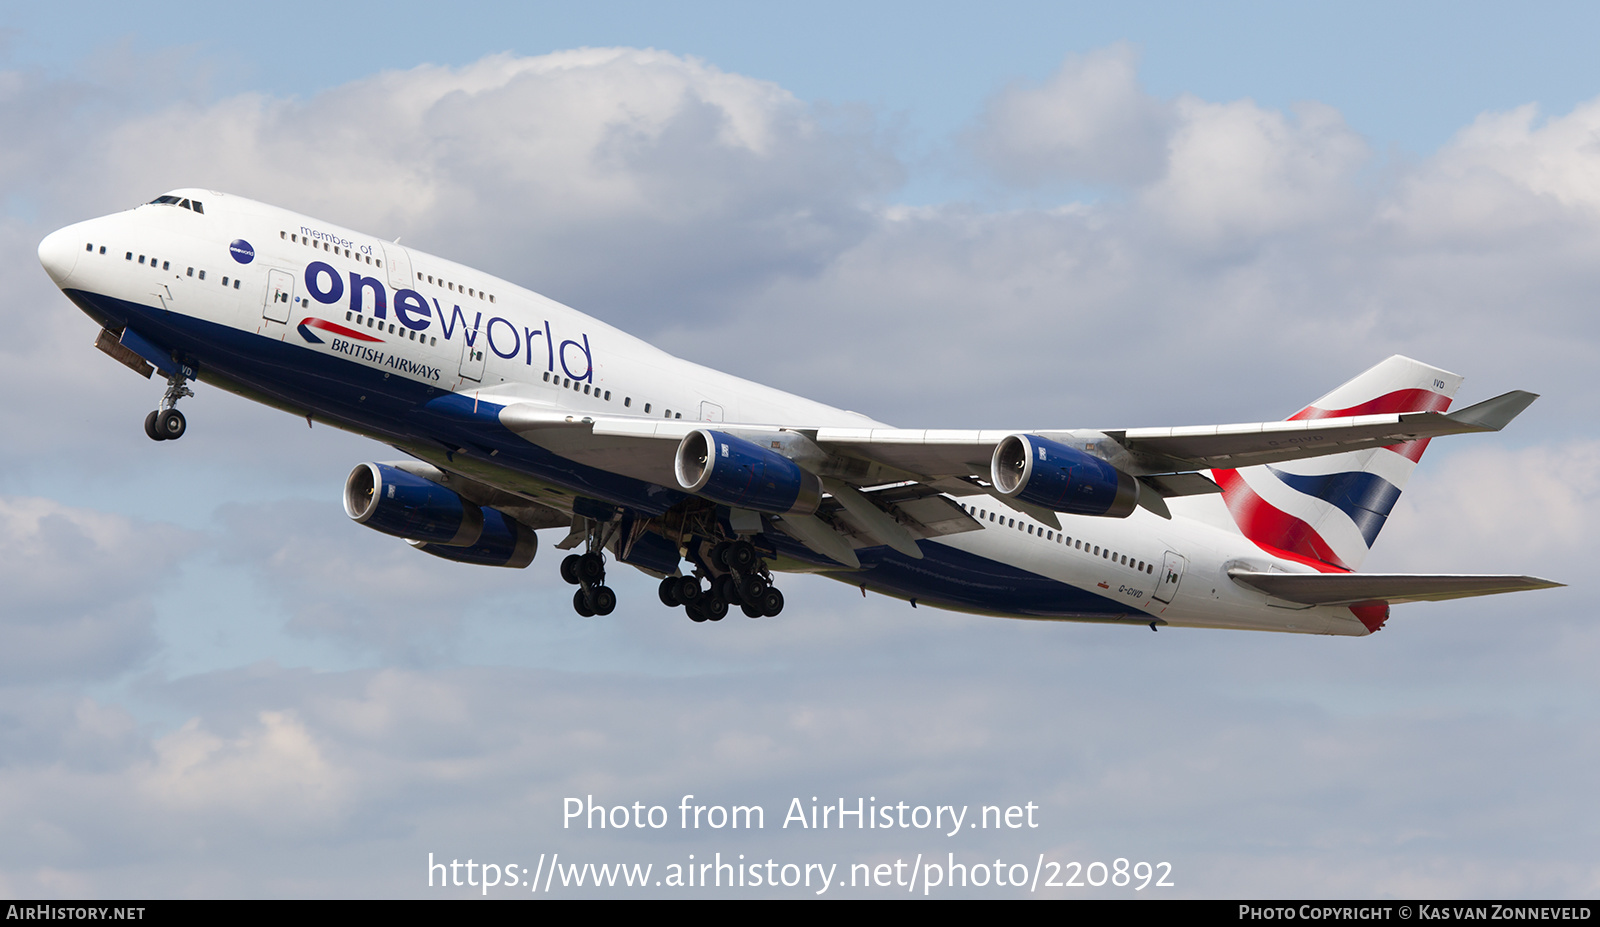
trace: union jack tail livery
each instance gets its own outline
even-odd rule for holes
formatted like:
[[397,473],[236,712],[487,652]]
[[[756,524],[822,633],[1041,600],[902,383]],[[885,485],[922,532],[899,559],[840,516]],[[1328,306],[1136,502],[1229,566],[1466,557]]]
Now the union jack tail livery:
[[[1231,470],[1212,470],[1231,515],[1241,532],[1258,545],[1275,553],[1284,552],[1344,570],[1357,570],[1368,553],[1428,443],[1426,438],[1395,445]],[[1288,418],[1292,421],[1368,415],[1447,411],[1463,377],[1397,354],[1348,381]]]

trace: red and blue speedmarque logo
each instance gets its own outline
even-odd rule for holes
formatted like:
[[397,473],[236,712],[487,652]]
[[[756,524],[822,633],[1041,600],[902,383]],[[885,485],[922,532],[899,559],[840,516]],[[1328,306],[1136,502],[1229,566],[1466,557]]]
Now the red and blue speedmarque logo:
[[298,324],[297,330],[306,341],[313,344],[324,344],[325,340],[313,333],[311,329],[318,329],[332,334],[359,341],[381,343],[385,340],[321,318],[307,317]]

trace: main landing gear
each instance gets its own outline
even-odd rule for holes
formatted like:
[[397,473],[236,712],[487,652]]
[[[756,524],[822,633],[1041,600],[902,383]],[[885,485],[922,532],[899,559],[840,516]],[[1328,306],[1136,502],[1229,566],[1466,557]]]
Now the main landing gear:
[[597,550],[582,554],[572,554],[563,559],[560,569],[563,580],[580,588],[574,592],[573,603],[574,610],[582,617],[604,616],[610,614],[616,608],[617,600],[616,593],[604,584],[605,575],[604,558]]
[[[750,618],[775,617],[782,611],[784,604],[783,594],[772,585],[771,576],[754,545],[747,540],[715,543],[694,576],[666,577],[659,586],[659,598],[669,607],[682,606],[693,622],[719,621],[736,605]],[[710,577],[709,589],[702,589],[701,577]]]
[[175,372],[167,380],[168,386],[158,409],[149,413],[145,420],[145,432],[153,441],[174,440],[182,437],[186,430],[186,418],[175,406],[180,398],[194,396],[193,391],[188,388],[186,378],[182,372]]
[[[695,568],[692,575],[667,576],[661,580],[658,592],[661,603],[674,608],[681,606],[694,622],[719,621],[735,606],[750,618],[775,617],[784,609],[784,595],[772,585],[772,576],[757,547],[749,539],[713,542],[700,533],[690,538],[686,555]],[[605,584],[605,550],[616,537],[618,522],[576,518],[572,532],[558,548],[569,549],[583,542],[587,552],[569,554],[559,564],[562,580],[579,588],[573,593],[573,609],[584,618],[613,613],[617,603],[616,593]]]

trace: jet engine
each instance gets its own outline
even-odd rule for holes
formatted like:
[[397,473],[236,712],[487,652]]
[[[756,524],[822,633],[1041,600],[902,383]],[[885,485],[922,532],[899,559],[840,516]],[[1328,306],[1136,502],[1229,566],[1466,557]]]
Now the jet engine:
[[1065,445],[1029,433],[1007,436],[996,446],[991,465],[992,484],[1001,495],[1060,513],[1119,518],[1128,516],[1137,505],[1139,485],[1134,478],[1099,459]]
[[682,489],[725,505],[773,514],[813,515],[819,505],[822,490],[820,479],[788,458],[756,443],[721,432],[701,428],[686,436],[680,444],[675,456],[675,474]]
[[411,539],[407,541],[418,550],[452,561],[518,569],[527,567],[534,559],[537,549],[537,537],[534,531],[522,525],[495,509],[486,507],[481,509],[483,524],[482,532],[476,541],[467,546],[450,546]]
[[493,508],[479,506],[446,487],[388,464],[364,463],[354,468],[347,479],[344,494],[344,509],[352,519],[373,529],[404,539],[421,551],[449,560],[493,566],[523,568],[530,564],[537,550],[536,532]]
[[364,463],[355,467],[347,478],[344,494],[344,506],[348,516],[367,527],[401,538],[454,546],[470,545],[476,541],[484,528],[483,510],[449,489],[423,478],[386,464]]

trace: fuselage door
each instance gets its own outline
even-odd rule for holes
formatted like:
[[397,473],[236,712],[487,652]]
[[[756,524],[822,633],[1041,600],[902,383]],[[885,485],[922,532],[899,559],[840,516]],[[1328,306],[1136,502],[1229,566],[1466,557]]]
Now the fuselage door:
[[379,243],[385,255],[386,267],[391,290],[416,289],[408,252],[402,247],[393,243]]
[[266,319],[287,324],[293,303],[294,276],[283,270],[271,269],[269,273],[263,315]]
[[706,401],[701,401],[701,421],[707,422],[722,423],[724,420],[724,411],[721,405]]
[[460,375],[464,378],[481,382],[485,366],[485,340],[477,329],[468,333],[463,327],[463,346],[460,364]]
[[1174,552],[1168,551],[1165,555],[1161,569],[1161,573],[1155,590],[1152,595],[1155,600],[1170,604],[1176,592],[1186,565],[1186,558]]

